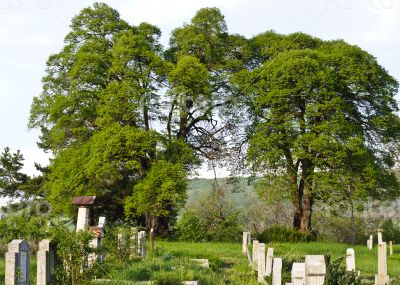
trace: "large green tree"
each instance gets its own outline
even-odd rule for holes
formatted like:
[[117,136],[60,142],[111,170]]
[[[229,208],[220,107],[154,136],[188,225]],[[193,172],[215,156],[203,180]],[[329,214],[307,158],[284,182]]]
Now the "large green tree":
[[[251,97],[249,109],[253,116],[252,128],[249,132],[250,144],[248,154],[249,161],[257,171],[275,170],[275,174],[287,176],[293,201],[294,213],[293,226],[303,231],[311,231],[311,216],[314,199],[325,197],[324,191],[333,190],[316,187],[316,178],[324,170],[350,172],[348,176],[363,177],[362,182],[371,185],[370,189],[385,191],[379,182],[380,178],[391,176],[390,172],[396,155],[400,133],[400,121],[397,115],[398,107],[395,99],[398,83],[377,62],[375,58],[361,49],[341,41],[324,42],[301,34],[296,36],[294,45],[285,49],[287,41],[268,32],[253,39],[258,50],[267,50],[260,66],[247,72],[238,74],[238,80],[242,86],[247,86],[245,94]],[[351,164],[352,158],[368,162],[357,169],[355,163]],[[356,182],[349,180],[341,184],[347,189],[356,186]],[[270,36],[276,39],[273,45],[269,40]],[[380,173],[387,173],[383,177]]]

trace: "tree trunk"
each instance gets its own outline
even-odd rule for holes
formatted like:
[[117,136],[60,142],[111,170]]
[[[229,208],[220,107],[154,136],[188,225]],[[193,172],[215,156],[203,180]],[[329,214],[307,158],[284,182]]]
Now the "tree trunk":
[[292,191],[294,192],[293,203],[294,216],[293,219],[293,227],[301,231],[302,232],[307,233],[312,230],[311,225],[311,219],[313,202],[312,183],[312,178],[311,176],[314,170],[314,166],[312,165],[311,161],[307,159],[303,159],[301,162],[301,180],[297,183],[297,171],[295,175],[293,169],[296,170],[299,168],[290,167],[289,175]]

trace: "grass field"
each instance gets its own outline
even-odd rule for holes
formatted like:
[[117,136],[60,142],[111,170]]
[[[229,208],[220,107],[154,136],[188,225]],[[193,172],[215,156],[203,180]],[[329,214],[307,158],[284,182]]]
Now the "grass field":
[[[138,281],[152,280],[157,284],[179,284],[184,280],[200,280],[202,285],[236,284],[253,285],[257,284],[256,275],[248,265],[247,257],[241,254],[241,245],[233,243],[200,243],[178,242],[156,241],[156,257],[124,263],[116,259],[108,258],[99,274],[99,278],[111,280],[107,282],[96,282],[96,284],[133,284]],[[306,254],[329,254],[333,260],[345,256],[346,249],[351,246],[343,244],[316,242],[299,244],[291,243],[278,243],[266,245],[274,248],[274,256],[290,261],[295,260],[303,260]],[[364,281],[368,279],[373,282],[373,277],[377,270],[377,258],[376,247],[370,252],[366,246],[354,246],[357,270],[361,270],[361,276]],[[395,254],[388,257],[388,274],[393,280],[392,284],[400,284],[397,280],[400,280],[400,246],[395,246]],[[210,268],[204,268],[189,259],[196,258],[210,259]],[[32,260],[31,265],[31,284],[35,284],[36,265]],[[4,284],[4,260],[0,260],[0,284]],[[126,283],[122,280],[129,280],[133,283]],[[104,273],[103,269],[108,272]]]

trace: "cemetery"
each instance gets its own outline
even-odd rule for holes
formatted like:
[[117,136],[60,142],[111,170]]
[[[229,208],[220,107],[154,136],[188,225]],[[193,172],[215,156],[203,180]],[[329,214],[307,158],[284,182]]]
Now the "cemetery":
[[[368,30],[368,36],[340,39],[339,34],[317,33],[312,35],[303,31],[277,32],[264,14],[258,19],[266,26],[251,27],[244,35],[238,31],[256,23],[238,13],[234,19],[226,3],[199,8],[189,20],[185,7],[164,2],[127,4],[118,10],[106,3],[94,2],[87,6],[72,0],[68,5],[79,8],[73,13],[59,3],[33,4],[23,11],[13,0],[0,4],[0,21],[11,5],[14,13],[37,13],[32,7],[40,5],[41,16],[18,18],[28,30],[30,20],[39,21],[46,11],[64,23],[62,29],[53,22],[46,24],[64,38],[47,40],[35,34],[24,40],[0,34],[0,42],[16,50],[25,43],[41,46],[24,53],[33,59],[45,49],[47,61],[40,57],[42,77],[35,81],[41,87],[29,96],[28,127],[35,135],[34,145],[19,149],[23,138],[11,143],[12,115],[0,120],[10,124],[1,140],[0,162],[0,285],[103,285],[107,284],[200,285],[400,285],[400,129],[399,80],[396,76],[395,56],[387,52],[380,56],[375,55],[378,35]],[[258,14],[259,5],[278,15],[271,3],[241,6],[239,0],[228,5]],[[3,80],[15,68],[23,70],[31,68],[26,62],[8,66],[0,76],[0,96]],[[177,15],[183,19],[179,25],[156,26],[152,21],[176,21]],[[139,6],[155,9],[151,12],[132,19]],[[46,155],[46,161],[37,162],[35,151]],[[58,16],[55,7],[68,17],[68,24]],[[8,105],[1,104],[0,116],[10,111]],[[12,92],[27,88],[18,81]],[[340,26],[343,18],[334,18],[334,27]],[[230,21],[236,22],[236,29],[230,30]],[[343,7],[331,0],[331,6]]]

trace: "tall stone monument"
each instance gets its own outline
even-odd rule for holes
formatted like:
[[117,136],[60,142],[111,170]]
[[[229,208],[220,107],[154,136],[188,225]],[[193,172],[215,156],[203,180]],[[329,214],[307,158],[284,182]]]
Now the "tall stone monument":
[[26,240],[14,240],[8,244],[8,251],[5,257],[5,285],[29,285],[29,273],[30,263],[29,246]]
[[54,272],[55,264],[55,252],[54,247],[49,239],[45,239],[39,242],[39,248],[37,252],[37,285],[44,285],[55,284],[55,270]]

